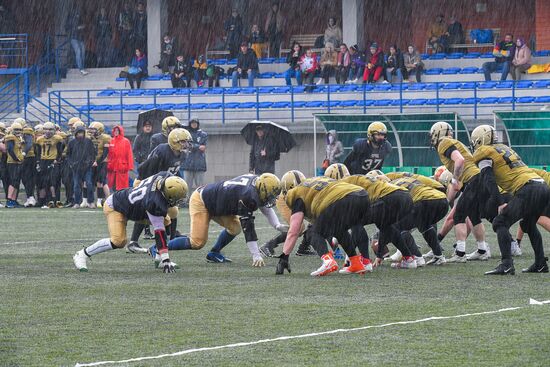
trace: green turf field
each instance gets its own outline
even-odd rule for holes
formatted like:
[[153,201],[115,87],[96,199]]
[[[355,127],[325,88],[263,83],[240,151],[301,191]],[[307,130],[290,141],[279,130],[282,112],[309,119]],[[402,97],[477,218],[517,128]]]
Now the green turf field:
[[[78,250],[107,234],[102,211],[72,210],[0,209],[0,366],[73,366],[78,363],[128,359],[257,340],[421,319],[433,316],[449,316],[517,307],[522,308],[505,312],[360,330],[209,351],[200,351],[184,355],[115,365],[144,366],[338,366],[342,365],[509,366],[548,366],[550,353],[550,304],[528,306],[529,299],[550,300],[550,274],[521,274],[521,268],[532,264],[532,252],[526,238],[523,257],[516,259],[517,276],[487,277],[482,274],[497,265],[498,252],[495,237],[488,225],[488,237],[493,253],[491,261],[412,270],[393,270],[387,264],[366,276],[345,276],[337,274],[315,280],[308,275],[321,264],[316,257],[291,257],[292,275],[274,276],[275,259],[267,259],[267,268],[254,269],[243,237],[239,236],[224,252],[235,261],[231,264],[206,264],[206,250],[173,253],[172,257],[181,267],[178,273],[166,275],[154,268],[151,260],[145,255],[128,254],[121,250],[98,255],[89,263],[89,273],[79,273],[73,267],[71,256]],[[260,214],[257,226],[262,243],[274,234]],[[187,211],[180,212],[180,231],[188,231]],[[214,223],[209,234],[211,244],[220,229]],[[443,243],[448,256],[453,241],[451,234]],[[550,234],[544,233],[546,252],[550,252]],[[469,240],[467,248],[472,251],[475,242]]]

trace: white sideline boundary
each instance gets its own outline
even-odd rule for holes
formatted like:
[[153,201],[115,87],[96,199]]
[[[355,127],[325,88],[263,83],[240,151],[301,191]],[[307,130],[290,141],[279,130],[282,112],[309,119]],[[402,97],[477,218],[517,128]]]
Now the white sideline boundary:
[[[210,347],[194,348],[171,353],[152,356],[133,358],[122,360],[115,360],[86,363],[76,363],[74,367],[81,367],[124,364],[129,364],[129,363],[166,358],[201,352],[250,346],[266,343],[321,336],[334,334],[356,332],[370,329],[383,328],[400,325],[405,325],[421,323],[432,321],[455,319],[501,313],[513,311],[525,308],[528,306],[520,306],[516,307],[502,308],[497,310],[480,312],[446,316],[433,316],[421,319],[404,321],[400,321],[376,325],[369,325],[355,328],[339,329],[297,335],[285,336],[267,339],[229,344]],[[530,304],[537,304],[550,303],[550,300],[541,302],[530,299]]]

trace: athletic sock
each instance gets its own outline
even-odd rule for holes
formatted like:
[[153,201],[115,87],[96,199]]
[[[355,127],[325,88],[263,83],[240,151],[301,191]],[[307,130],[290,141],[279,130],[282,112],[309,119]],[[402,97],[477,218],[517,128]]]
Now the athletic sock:
[[169,241],[168,244],[168,248],[170,251],[177,250],[188,250],[192,249],[189,237],[185,236],[181,236]]
[[478,251],[481,255],[482,254],[486,253],[487,249],[487,245],[485,241],[478,241],[477,243]]
[[456,245],[456,250],[455,250],[457,255],[462,257],[463,256],[465,255],[465,241],[459,240],[457,240]]
[[216,242],[210,251],[213,252],[221,252],[221,250],[231,242],[235,237],[234,235],[229,234],[229,233],[225,228],[220,234]]
[[114,249],[115,248],[112,244],[109,238],[104,238],[89,246],[84,249],[84,253],[89,257],[93,256],[93,255],[97,254]]

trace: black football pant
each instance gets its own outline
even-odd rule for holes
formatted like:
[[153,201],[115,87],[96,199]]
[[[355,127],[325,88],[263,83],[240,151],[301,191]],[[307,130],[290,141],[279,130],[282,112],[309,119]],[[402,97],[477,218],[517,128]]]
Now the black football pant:
[[456,205],[456,209],[453,218],[455,225],[458,224],[465,223],[467,218],[469,218],[473,226],[480,224],[481,220],[479,202],[480,202],[478,194],[482,190],[481,186],[482,184],[480,176],[479,174],[471,179],[464,187]]
[[512,225],[520,220],[521,229],[528,234],[535,256],[535,263],[540,264],[545,262],[542,238],[536,224],[540,216],[550,216],[550,188],[543,182],[529,182],[516,192],[508,204],[493,221],[493,230],[496,232],[503,262],[512,263],[511,250],[511,246],[512,238],[509,230]]
[[25,185],[25,190],[27,198],[33,197],[34,195],[36,183],[36,157],[26,157],[22,164],[22,180],[24,187]]

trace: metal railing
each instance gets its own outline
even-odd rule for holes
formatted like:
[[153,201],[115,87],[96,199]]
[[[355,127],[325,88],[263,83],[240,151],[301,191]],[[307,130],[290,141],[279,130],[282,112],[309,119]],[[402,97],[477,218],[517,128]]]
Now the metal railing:
[[0,34],[0,64],[7,65],[8,68],[28,68],[28,34]]

